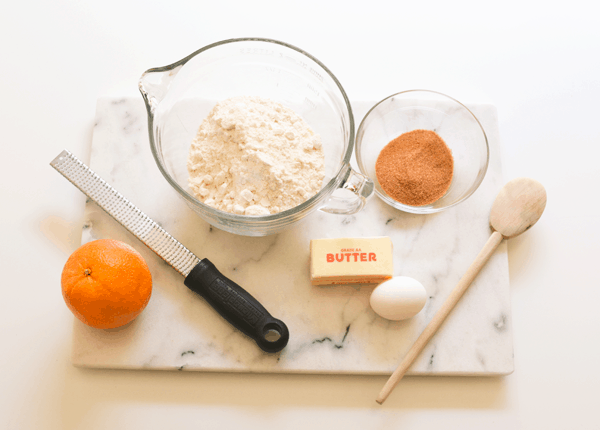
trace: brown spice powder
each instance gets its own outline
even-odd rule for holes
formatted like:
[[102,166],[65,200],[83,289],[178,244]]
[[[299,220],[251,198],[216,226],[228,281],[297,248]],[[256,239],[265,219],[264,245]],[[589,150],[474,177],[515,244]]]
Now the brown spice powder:
[[434,202],[443,196],[449,188],[452,181],[454,164],[452,153],[441,137],[433,131],[417,129],[403,134],[389,142],[382,150],[377,159],[375,168],[378,181],[385,192],[393,199],[404,204],[414,206],[423,206]]

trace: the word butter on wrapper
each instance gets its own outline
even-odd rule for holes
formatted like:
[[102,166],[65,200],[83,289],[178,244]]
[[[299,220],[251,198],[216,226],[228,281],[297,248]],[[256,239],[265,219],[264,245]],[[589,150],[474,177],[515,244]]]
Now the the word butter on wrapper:
[[352,284],[357,283],[380,283],[393,277],[393,266],[392,243],[389,237],[375,237],[371,238],[348,238],[326,239],[315,239],[310,241],[310,277],[312,285]]

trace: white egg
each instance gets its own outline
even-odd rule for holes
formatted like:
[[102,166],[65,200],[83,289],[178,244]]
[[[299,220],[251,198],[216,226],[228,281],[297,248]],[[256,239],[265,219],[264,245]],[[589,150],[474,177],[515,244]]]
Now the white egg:
[[373,310],[380,316],[386,319],[396,321],[406,319],[412,317],[421,311],[426,302],[427,294],[425,289],[421,283],[412,278],[404,276],[400,276],[389,279],[377,286],[373,291],[370,298],[370,304]]

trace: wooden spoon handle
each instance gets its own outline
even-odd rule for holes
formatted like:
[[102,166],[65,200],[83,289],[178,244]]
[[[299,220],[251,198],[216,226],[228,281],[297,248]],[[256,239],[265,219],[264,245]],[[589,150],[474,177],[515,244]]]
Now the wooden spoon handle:
[[402,378],[408,369],[424,348],[436,332],[480,271],[489,259],[494,251],[503,239],[502,234],[494,231],[482,249],[448,297],[421,334],[397,368],[390,377],[379,394],[376,400],[379,404],[383,404],[391,392]]

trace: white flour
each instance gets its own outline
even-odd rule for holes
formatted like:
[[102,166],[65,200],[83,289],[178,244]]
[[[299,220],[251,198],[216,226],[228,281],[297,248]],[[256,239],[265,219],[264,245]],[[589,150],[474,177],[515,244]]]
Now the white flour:
[[277,213],[295,207],[320,191],[324,175],[324,158],[320,137],[313,132],[302,118],[291,110],[271,100],[258,97],[240,96],[220,102],[213,108],[200,126],[197,134],[192,143],[188,159],[189,185],[196,197],[204,203],[222,211],[247,215],[265,215]]

